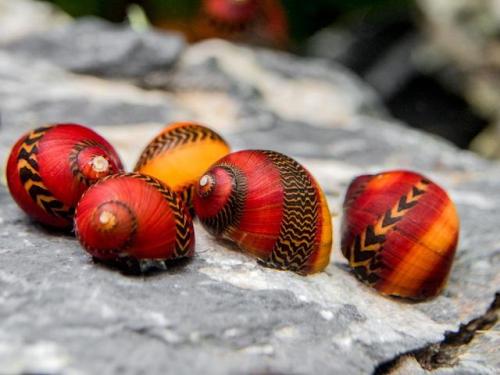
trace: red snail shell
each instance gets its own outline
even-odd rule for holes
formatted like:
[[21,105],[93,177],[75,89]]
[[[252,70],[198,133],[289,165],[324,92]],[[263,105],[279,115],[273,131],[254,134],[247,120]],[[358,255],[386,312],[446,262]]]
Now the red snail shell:
[[344,254],[357,277],[384,294],[415,299],[423,299],[435,296],[443,289],[449,274],[457,245],[459,230],[459,220],[454,204],[443,189],[422,175],[408,171],[391,171],[375,175],[361,176],[354,179],[348,189],[345,200],[341,247]]
[[180,194],[188,207],[192,208],[192,189],[205,170],[216,161],[230,152],[229,146],[222,137],[212,130],[199,124],[188,122],[172,123],[167,127],[148,144],[142,153],[134,169],[137,172],[156,177],[176,192]]
[[259,5],[259,0],[204,0],[203,5],[205,12],[216,21],[231,24],[243,24],[252,20],[258,15]]
[[217,237],[227,239],[235,243],[243,250],[257,257],[260,263],[271,268],[294,271],[301,274],[307,274],[321,271],[329,264],[332,240],[332,230],[331,219],[326,199],[320,187],[307,170],[296,161],[280,153],[269,151],[248,150],[233,153],[226,156],[213,165],[200,179],[194,195],[194,209],[202,224],[209,232]]
[[86,191],[78,204],[75,217],[75,226],[78,239],[82,245],[92,256],[101,260],[118,260],[123,259],[146,260],[166,260],[192,256],[194,252],[195,237],[192,220],[179,196],[155,178],[137,173],[119,173],[100,180]]
[[83,192],[92,184],[99,179],[122,170],[122,164],[116,152],[108,142],[92,130],[83,126],[74,124],[59,124],[38,128],[31,131],[18,140],[12,149],[7,164],[7,182],[11,193],[16,202],[29,216],[46,225],[58,228],[72,228],[74,208]]
[[189,25],[188,35],[195,40],[211,38],[218,38],[249,42],[255,44],[272,45],[276,47],[283,48],[289,44],[289,28],[287,14],[281,0],[202,0],[200,12]]
[[288,41],[289,27],[285,9],[281,1],[277,0],[203,0],[200,14],[201,20],[191,25],[197,36],[207,38],[214,37],[238,40],[245,40],[253,43],[266,44],[270,44],[279,47],[285,47]]

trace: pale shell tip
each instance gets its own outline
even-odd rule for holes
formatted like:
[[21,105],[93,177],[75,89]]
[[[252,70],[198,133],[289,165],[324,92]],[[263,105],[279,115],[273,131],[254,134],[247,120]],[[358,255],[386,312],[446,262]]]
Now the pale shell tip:
[[116,218],[114,214],[108,211],[104,211],[100,214],[99,219],[99,221],[102,225],[107,226],[112,226],[115,224],[116,220]]
[[93,170],[98,173],[107,172],[109,168],[109,163],[107,159],[105,157],[101,156],[97,156],[93,158],[91,162]]
[[205,187],[210,181],[210,177],[207,175],[203,175],[205,176],[202,176],[199,182],[199,183],[201,187]]

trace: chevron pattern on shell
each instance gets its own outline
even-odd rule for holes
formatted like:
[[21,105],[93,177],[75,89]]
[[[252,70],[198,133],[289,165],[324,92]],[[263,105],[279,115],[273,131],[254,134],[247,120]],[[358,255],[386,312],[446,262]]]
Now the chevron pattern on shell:
[[423,299],[435,296],[443,289],[450,271],[458,240],[459,220],[453,203],[443,189],[422,175],[409,171],[391,171],[372,176],[360,176],[351,183],[345,198],[341,248],[356,276],[361,280],[384,294],[416,299]]

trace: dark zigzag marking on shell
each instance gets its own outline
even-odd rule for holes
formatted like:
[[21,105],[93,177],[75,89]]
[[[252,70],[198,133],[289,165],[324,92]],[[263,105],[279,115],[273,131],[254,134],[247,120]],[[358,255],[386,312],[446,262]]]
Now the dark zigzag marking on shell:
[[195,189],[193,184],[188,184],[183,186],[176,189],[176,192],[184,203],[184,204],[190,215],[194,218],[195,216],[195,212],[193,202],[194,189]]
[[44,127],[40,127],[33,130],[28,134],[23,142],[24,143],[28,145],[32,145],[38,142],[45,134],[48,130],[52,128],[52,126],[42,126]]
[[[39,173],[39,167],[37,158],[38,150],[38,144],[45,134],[51,127],[48,126],[44,127],[40,127],[32,131],[27,135],[20,148],[17,160],[17,165],[20,179],[22,184],[33,201],[35,203],[46,212],[51,215],[57,217],[70,221],[74,213],[74,209],[66,206],[64,203],[55,198],[45,185]],[[29,188],[25,187],[29,184]]]
[[217,167],[224,169],[227,173],[231,175],[232,185],[230,197],[224,206],[219,211],[216,215],[202,220],[203,224],[210,228],[213,235],[217,236],[221,236],[230,229],[238,226],[243,210],[247,194],[248,188],[246,176],[235,166],[227,164],[219,164]]
[[266,151],[266,155],[279,170],[284,191],[283,212],[283,218],[278,239],[269,258],[262,262],[267,266],[299,272],[303,271],[307,261],[315,250],[315,244],[318,228],[318,218],[321,212],[317,189],[306,170],[296,161],[276,152]]
[[176,257],[182,257],[187,256],[192,246],[192,239],[194,235],[194,230],[191,223],[189,221],[190,218],[188,213],[184,206],[183,202],[177,194],[169,189],[159,180],[150,176],[134,173],[130,173],[128,174],[121,174],[141,179],[158,190],[167,201],[173,213],[176,225],[176,247],[174,252]]
[[[353,245],[346,249],[346,256],[351,263],[351,253],[353,256],[354,264],[361,263],[365,264],[357,266],[353,268],[356,275],[361,279],[369,284],[375,284],[379,279],[377,271],[384,266],[380,253],[386,240],[386,236],[387,232],[403,219],[403,215],[417,205],[419,200],[425,192],[426,185],[429,184],[428,180],[422,179],[420,188],[414,185],[408,194],[402,196],[398,201],[396,209],[398,216],[392,216],[392,208],[387,210],[379,220],[382,220],[381,226],[382,232],[378,234],[375,229],[375,225],[368,225],[364,231],[364,243],[361,244],[362,234],[355,236]],[[375,249],[371,250],[367,248],[375,246]]]
[[171,130],[169,130],[157,136],[145,149],[142,153],[134,169],[136,171],[140,170],[143,167],[151,160],[160,154],[166,151],[185,144],[199,142],[207,139],[215,141],[219,141],[225,144],[226,143],[223,138],[213,131],[202,126],[193,124],[191,125],[182,126]]

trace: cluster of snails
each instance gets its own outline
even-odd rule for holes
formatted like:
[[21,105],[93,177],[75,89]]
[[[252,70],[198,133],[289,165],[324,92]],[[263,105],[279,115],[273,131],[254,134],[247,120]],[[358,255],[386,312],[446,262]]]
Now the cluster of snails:
[[[62,229],[74,228],[80,243],[95,259],[108,260],[160,261],[193,256],[195,240],[193,217],[197,217],[206,230],[217,238],[229,240],[242,250],[254,256],[264,266],[305,275],[322,271],[329,264],[332,245],[332,221],[326,198],[320,186],[306,168],[293,159],[278,152],[262,150],[247,150],[232,152],[227,142],[213,130],[194,123],[173,123],[155,137],[144,149],[132,173],[125,173],[115,149],[105,140],[89,128],[73,124],[59,124],[36,129],[23,136],[13,147],[7,165],[7,180],[10,192],[20,207],[31,217],[45,225]],[[454,204],[443,189],[420,174],[400,170],[355,178],[348,188],[343,207],[341,249],[357,278],[384,294],[415,299],[424,299],[438,295],[446,283],[457,245],[459,222]]]

